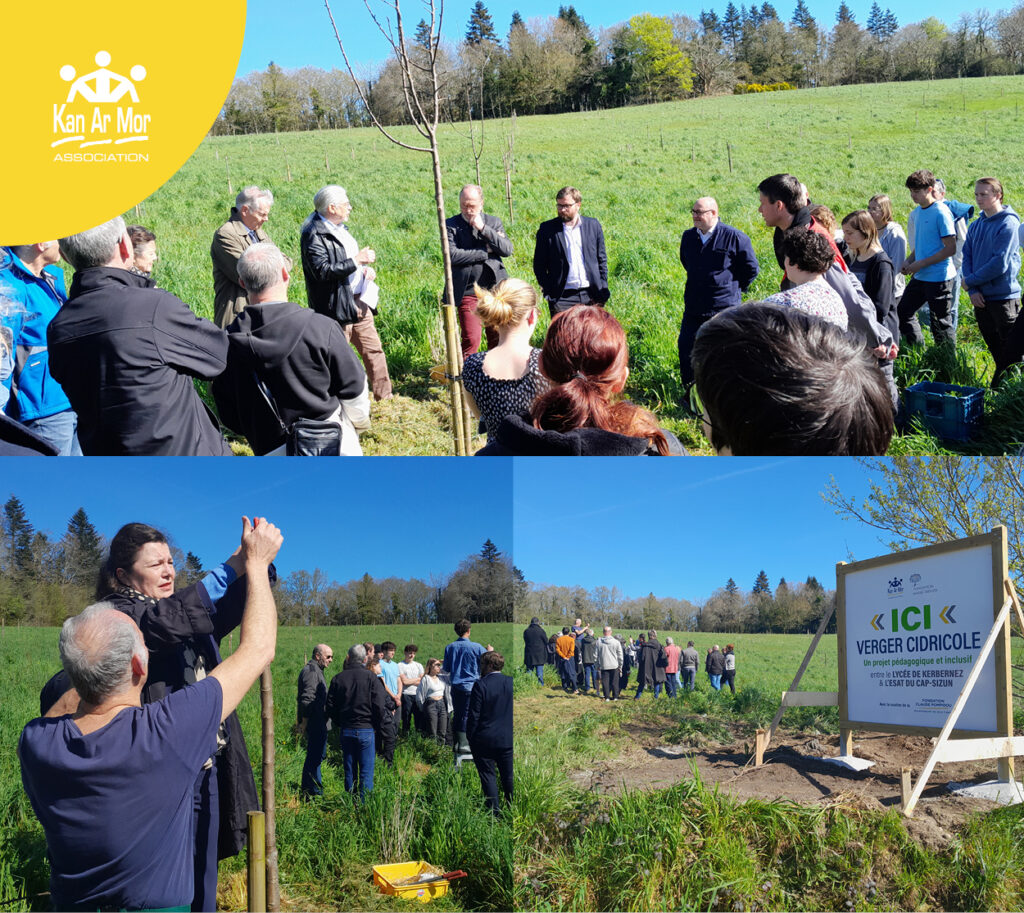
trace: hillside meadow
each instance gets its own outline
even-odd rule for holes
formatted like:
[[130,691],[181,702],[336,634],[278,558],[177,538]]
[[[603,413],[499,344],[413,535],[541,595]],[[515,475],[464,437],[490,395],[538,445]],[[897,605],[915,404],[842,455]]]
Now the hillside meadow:
[[[850,781],[847,792],[829,792],[827,765],[793,764],[808,741],[818,754],[831,755],[838,726],[838,708],[788,708],[770,750],[777,753],[757,776],[792,783],[793,792],[778,799],[759,794],[748,763],[756,728],[769,724],[804,655],[812,636],[657,632],[683,644],[693,638],[701,656],[711,644],[735,643],[737,693],[713,692],[703,671],[698,672],[696,691],[672,700],[647,694],[634,703],[635,671],[621,702],[607,704],[592,696],[564,696],[552,666],[545,666],[545,687],[519,665],[516,674],[516,734],[515,909],[578,910],[973,910],[1018,909],[1024,901],[1022,805],[983,811],[960,810],[943,844],[920,839],[933,811],[916,813],[922,824],[903,819],[896,808],[858,797],[863,785]],[[800,690],[836,690],[837,637],[825,634],[799,686]],[[854,734],[866,753],[878,750],[877,740]],[[652,774],[674,768],[671,785],[660,783]],[[881,780],[898,794],[898,776]],[[1017,733],[1024,727],[1024,715],[1017,709]],[[1014,650],[1015,662],[1021,662],[1019,641]],[[521,626],[516,626],[517,646],[521,649]]]
[[[442,910],[511,910],[511,827],[496,821],[484,807],[475,766],[453,769],[450,751],[416,735],[399,739],[393,770],[377,764],[374,790],[364,808],[356,808],[344,790],[341,754],[332,738],[323,772],[325,798],[315,805],[299,801],[299,788],[305,749],[292,731],[296,716],[296,681],[316,642],[328,642],[338,658],[326,677],[340,670],[343,653],[354,642],[393,640],[400,650],[410,641],[420,647],[419,660],[443,656],[444,645],[455,638],[450,625],[364,627],[280,628],[273,669],[276,764],[277,838],[283,910],[406,910],[408,904],[378,893],[370,881],[373,864],[424,859],[446,871],[465,869],[470,877],[454,883],[447,897],[432,901],[432,908]],[[56,628],[7,628],[0,630],[0,857],[0,908],[7,910],[50,910],[44,836],[21,786],[16,746],[23,725],[39,713],[39,689],[59,667]],[[246,910],[245,854],[220,863],[219,909]],[[260,696],[255,685],[240,705],[239,714],[259,789],[261,782]],[[473,638],[508,655],[511,647],[511,625],[483,624],[473,627]],[[225,640],[223,653],[229,653],[232,645]]]
[[[747,296],[758,299],[776,291],[781,274],[772,255],[771,234],[757,214],[759,180],[775,172],[791,171],[807,184],[813,201],[827,204],[840,219],[879,191],[892,195],[897,220],[904,224],[912,205],[903,180],[916,168],[927,167],[946,180],[950,197],[972,202],[974,179],[991,174],[1003,180],[1008,204],[1019,204],[1024,187],[1024,163],[1018,153],[1024,76],[832,88],[707,98],[642,107],[485,121],[481,171],[487,211],[502,217],[517,252],[507,263],[510,274],[531,281],[534,237],[539,222],[554,217],[554,193],[568,183],[582,190],[584,213],[601,219],[607,240],[612,311],[626,328],[632,355],[628,395],[647,406],[695,452],[710,452],[703,435],[682,407],[676,348],[685,276],[677,258],[680,233],[692,225],[688,210],[697,196],[716,196],[723,220],[750,234],[763,269]],[[200,316],[213,317],[209,243],[240,187],[251,182],[272,188],[276,198],[267,231],[295,262],[291,299],[305,303],[297,235],[318,188],[328,182],[345,185],[354,206],[349,228],[361,244],[374,247],[383,299],[378,321],[398,397],[375,407],[375,426],[362,440],[369,454],[451,454],[446,391],[429,380],[430,367],[442,361],[438,298],[443,283],[429,158],[394,146],[372,128],[285,134],[207,138],[178,174],[127,216],[155,230],[160,256],[155,279],[189,303]],[[985,386],[993,368],[964,295],[961,302],[960,357],[951,364],[931,351],[902,354],[896,365],[900,385],[931,379]],[[1012,377],[998,394],[988,393],[984,431],[963,452],[1003,453],[1024,441],[1024,383]],[[441,129],[446,211],[458,212],[458,188],[476,177],[466,125]],[[892,452],[935,452],[946,445],[914,428],[894,442]],[[501,149],[514,135],[513,214],[505,201]],[[549,321],[543,313],[533,341],[539,346]],[[420,139],[411,128],[395,128],[406,142]]]

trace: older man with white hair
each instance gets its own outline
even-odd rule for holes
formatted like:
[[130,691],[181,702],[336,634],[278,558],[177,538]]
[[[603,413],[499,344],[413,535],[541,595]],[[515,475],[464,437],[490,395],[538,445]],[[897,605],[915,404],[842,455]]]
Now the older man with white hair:
[[224,332],[192,312],[186,304],[148,279],[130,272],[135,253],[123,219],[117,217],[101,225],[59,241],[64,258],[76,269],[68,300],[52,320],[47,331],[51,373],[67,395],[78,418],[78,436],[84,455],[230,455],[216,420],[196,391],[192,378],[212,379],[225,369],[228,345]]
[[279,529],[265,520],[243,518],[242,556],[245,563],[248,589],[238,649],[200,681],[143,707],[142,694],[149,670],[149,654],[134,620],[107,603],[97,603],[65,622],[60,637],[61,660],[81,700],[75,713],[35,719],[24,728],[18,748],[24,787],[46,836],[52,902],[55,909],[188,909],[193,895],[193,788],[197,775],[216,750],[218,729],[275,655],[277,618],[267,570],[283,541]]
[[288,431],[300,418],[332,423],[340,427],[340,439],[335,433],[333,448],[322,455],[362,455],[357,432],[370,426],[370,407],[365,373],[336,321],[287,300],[291,262],[269,241],[248,247],[239,260],[238,274],[251,302],[227,328],[229,347],[226,371],[213,382],[213,392],[223,423],[246,437],[257,454],[284,453]]
[[215,321],[219,327],[226,328],[248,303],[248,297],[238,278],[237,263],[243,252],[253,244],[270,241],[269,237],[263,227],[268,220],[274,200],[272,192],[251,184],[239,191],[227,221],[216,231],[211,247],[214,289],[214,311]]
[[361,356],[372,392],[377,401],[390,399],[393,392],[385,355],[375,324],[379,293],[376,283],[376,252],[370,247],[360,247],[346,226],[353,208],[345,189],[338,185],[325,185],[314,195],[314,210],[302,225],[300,237],[301,256],[309,306],[317,312],[335,320],[342,326],[346,337]]
[[684,312],[678,338],[678,348],[683,384],[690,384],[693,380],[691,357],[694,340],[700,327],[718,312],[741,303],[743,294],[757,276],[760,268],[749,237],[744,232],[720,221],[717,202],[711,197],[702,197],[695,201],[691,211],[693,227],[683,233],[680,245],[680,260],[687,273],[684,294]]

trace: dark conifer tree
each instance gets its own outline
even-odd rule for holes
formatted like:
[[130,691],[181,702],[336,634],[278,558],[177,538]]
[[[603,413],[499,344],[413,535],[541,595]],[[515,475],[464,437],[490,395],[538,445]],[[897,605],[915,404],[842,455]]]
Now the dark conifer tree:
[[498,42],[491,15],[482,0],[477,0],[471,12],[466,34],[466,43],[474,45],[478,45],[484,42]]
[[846,0],[842,0],[836,14],[836,21],[838,24],[847,23],[854,23],[855,21],[854,15],[852,11],[845,1]]
[[752,591],[755,594],[768,594],[771,592],[769,579],[765,571],[762,569],[757,576]]

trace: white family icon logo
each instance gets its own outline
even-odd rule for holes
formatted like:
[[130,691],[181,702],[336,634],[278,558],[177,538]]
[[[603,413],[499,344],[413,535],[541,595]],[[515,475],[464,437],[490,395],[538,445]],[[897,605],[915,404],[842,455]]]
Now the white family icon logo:
[[[60,79],[71,84],[64,104],[53,104],[53,134],[56,138],[50,144],[51,149],[77,142],[79,149],[103,146],[117,146],[148,141],[152,115],[121,104],[126,99],[137,106],[140,102],[136,84],[147,78],[147,70],[140,64],[132,65],[127,77],[108,69],[112,58],[108,52],[101,50],[94,57],[97,69],[79,76],[73,64],[64,64],[59,71]],[[69,162],[149,162],[149,154],[99,150],[89,153],[56,153],[54,161]]]

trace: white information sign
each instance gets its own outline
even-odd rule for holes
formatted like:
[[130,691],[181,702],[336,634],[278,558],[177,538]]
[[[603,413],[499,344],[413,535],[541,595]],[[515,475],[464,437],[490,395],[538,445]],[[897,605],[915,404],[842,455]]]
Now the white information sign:
[[[839,581],[845,588],[845,609],[840,632],[841,647],[845,644],[845,676],[846,720],[854,724],[941,728],[947,719],[993,623],[993,545],[981,545],[904,559],[897,553],[880,566],[844,568]],[[991,654],[956,726],[957,730],[1000,732],[997,716],[997,683],[995,654]]]

